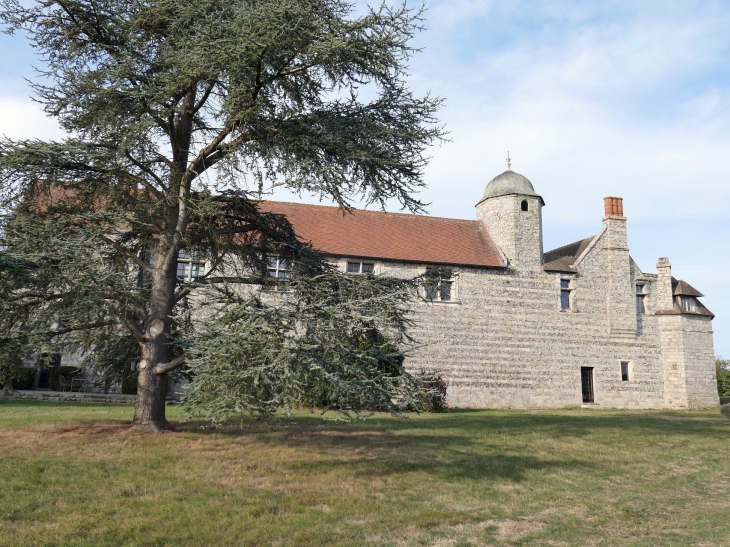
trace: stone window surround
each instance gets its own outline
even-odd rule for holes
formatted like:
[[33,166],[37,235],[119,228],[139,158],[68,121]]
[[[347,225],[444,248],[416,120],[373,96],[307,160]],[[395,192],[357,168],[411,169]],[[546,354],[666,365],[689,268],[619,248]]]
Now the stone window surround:
[[[575,275],[567,274],[562,274],[557,277],[558,289],[558,301],[557,306],[559,311],[563,313],[574,313],[578,311],[576,307],[575,300],[576,280]],[[569,308],[563,308],[561,301],[562,291],[569,291]],[[567,287],[562,287],[562,281],[566,280],[569,282]]]
[[635,285],[636,290],[635,291],[636,296],[637,314],[645,315],[647,312],[647,287],[645,283],[637,281]]
[[[351,274],[365,274],[369,273],[374,274],[375,272],[375,263],[371,261],[347,260],[345,263],[345,272]],[[351,271],[351,265],[357,265],[357,271]],[[369,271],[362,271],[365,269],[369,269]]]
[[[620,378],[622,383],[628,384],[634,382],[634,364],[633,360],[628,360],[624,359],[619,361],[619,372]],[[624,375],[623,371],[624,369],[624,365],[626,365],[626,379],[624,379]]]
[[[451,286],[450,295],[450,300],[440,300],[440,293],[437,294],[438,298],[431,300],[426,293],[425,287],[423,294],[430,304],[438,306],[448,306],[458,304],[460,304],[458,289],[459,272],[451,268],[442,268],[445,269],[450,269],[452,272],[452,276],[449,282]],[[428,266],[424,268],[423,273],[430,269],[439,269],[439,266]]]
[[643,290],[642,290],[644,305],[644,313],[642,314],[637,313],[637,317],[653,315],[653,309],[651,298],[651,288],[652,284],[655,280],[651,274],[644,274],[642,275],[637,275],[634,281],[634,286],[642,286]]

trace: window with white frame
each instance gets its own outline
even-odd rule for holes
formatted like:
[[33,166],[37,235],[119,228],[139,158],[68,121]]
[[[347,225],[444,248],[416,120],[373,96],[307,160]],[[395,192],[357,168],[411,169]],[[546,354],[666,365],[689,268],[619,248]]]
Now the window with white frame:
[[203,277],[205,273],[205,261],[196,257],[194,253],[191,254],[184,250],[180,250],[178,258],[176,275],[179,281],[190,282],[195,281],[199,278]]
[[[267,276],[283,281],[288,281],[290,278],[290,265],[288,261],[278,256],[267,256]],[[283,290],[287,290],[285,286],[276,286],[276,290],[282,291]]]
[[356,274],[370,274],[374,273],[374,263],[365,262],[347,261],[347,273]]
[[439,268],[427,268],[427,273],[430,271],[434,274],[427,277],[425,288],[426,298],[434,302],[448,302],[455,301],[454,284],[454,275],[452,270]]
[[681,305],[682,310],[689,312],[696,312],[696,301],[694,297],[689,297],[684,296],[680,297]]

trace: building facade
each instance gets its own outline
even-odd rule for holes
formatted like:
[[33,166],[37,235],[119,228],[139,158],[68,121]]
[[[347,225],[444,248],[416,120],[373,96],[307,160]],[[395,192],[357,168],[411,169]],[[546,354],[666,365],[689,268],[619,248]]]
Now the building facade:
[[420,345],[406,363],[411,370],[439,371],[448,383],[448,403],[454,407],[495,408],[555,408],[584,405],[612,408],[694,408],[718,405],[710,311],[699,300],[702,294],[687,283],[673,278],[668,258],[659,258],[656,273],[645,273],[630,257],[627,239],[627,225],[621,198],[606,198],[601,230],[596,235],[551,251],[543,251],[542,210],[545,203],[527,178],[509,169],[490,181],[471,221],[358,210],[346,215],[334,207],[263,201],[263,209],[287,215],[299,236],[330,257],[345,272],[410,276],[424,273],[427,268],[439,268],[444,274],[436,286],[428,288],[425,301],[417,305],[415,337]]

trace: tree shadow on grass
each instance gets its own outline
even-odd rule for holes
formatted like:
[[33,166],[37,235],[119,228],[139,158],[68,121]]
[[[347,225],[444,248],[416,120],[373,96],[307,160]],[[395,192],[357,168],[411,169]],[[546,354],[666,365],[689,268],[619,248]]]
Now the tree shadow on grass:
[[[238,420],[241,425],[198,431],[204,435],[220,435],[226,437],[255,436],[259,443],[313,456],[291,461],[291,471],[317,473],[346,467],[348,474],[384,477],[416,472],[437,475],[451,480],[466,479],[479,480],[502,477],[521,482],[529,471],[550,469],[595,470],[598,463],[578,457],[539,457],[530,447],[547,440],[569,443],[584,441],[615,447],[628,442],[638,451],[642,445],[652,448],[659,442],[727,441],[728,432],[722,420],[698,420],[690,414],[661,412],[535,411],[458,410],[445,415],[426,415],[409,421],[377,416],[365,422],[346,424],[326,422],[318,415],[298,415],[292,420],[275,420],[266,424],[252,419]],[[196,423],[181,426],[193,433]]]
[[377,415],[367,420],[348,423],[329,421],[317,413],[297,415],[290,419],[276,418],[267,420],[245,417],[233,418],[221,428],[200,427],[206,425],[204,421],[198,420],[180,424],[180,428],[185,431],[233,436],[267,432],[290,439],[341,435],[350,438],[367,435],[401,434],[405,439],[422,430],[428,430],[429,436],[438,439],[458,431],[460,437],[482,436],[495,433],[548,436],[555,439],[567,437],[573,438],[630,432],[634,437],[681,436],[726,440],[728,422],[718,413],[717,418],[704,416],[699,419],[691,414],[673,411],[553,411],[520,411],[458,409],[446,414],[425,414],[408,419],[395,418],[388,415]]

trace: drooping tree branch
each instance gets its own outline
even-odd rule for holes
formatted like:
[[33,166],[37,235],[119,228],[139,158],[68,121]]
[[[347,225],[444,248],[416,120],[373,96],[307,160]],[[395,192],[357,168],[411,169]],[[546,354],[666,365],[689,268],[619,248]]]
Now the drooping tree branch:
[[[444,137],[435,117],[440,99],[414,96],[407,87],[411,37],[420,28],[422,12],[405,6],[370,8],[357,16],[344,0],[263,0],[259,2],[192,0],[55,0],[34,3],[0,0],[0,21],[9,30],[23,30],[43,57],[45,79],[33,85],[36,98],[70,135],[61,142],[0,140],[0,337],[25,332],[24,344],[54,345],[54,351],[89,351],[95,347],[99,360],[88,358],[88,365],[118,378],[134,359],[142,362],[134,424],[141,430],[165,429],[164,402],[166,375],[187,373],[178,355],[193,355],[193,368],[201,373],[200,402],[214,392],[210,365],[220,358],[209,339],[217,298],[238,303],[223,330],[234,339],[246,332],[259,342],[241,346],[253,350],[271,349],[284,368],[238,354],[240,363],[256,364],[242,383],[273,404],[286,407],[293,401],[315,401],[314,392],[339,405],[364,403],[346,393],[370,394],[392,411],[403,407],[385,401],[410,396],[400,388],[414,385],[387,356],[399,353],[406,312],[401,300],[386,297],[389,279],[345,280],[334,275],[325,258],[299,240],[287,219],[261,211],[249,187],[265,191],[278,185],[319,196],[347,210],[357,201],[384,205],[393,199],[415,213],[424,207],[415,194],[422,187],[426,148]],[[213,266],[214,270],[184,280],[177,270],[181,252]],[[267,257],[274,255],[289,262],[291,279],[265,279]],[[288,290],[275,292],[277,306],[258,305],[248,297],[279,286]],[[44,333],[55,322],[79,329],[48,340]],[[378,306],[379,324],[368,324],[362,305]],[[246,408],[267,411],[273,407],[246,400]],[[303,338],[298,328],[309,320],[313,330]],[[211,307],[193,312],[193,303],[206,301]],[[373,92],[367,101],[359,92],[365,85]],[[334,340],[327,328],[346,329]],[[296,316],[295,299],[308,314]],[[145,337],[152,325],[159,335]],[[401,286],[393,294],[411,294]]]

